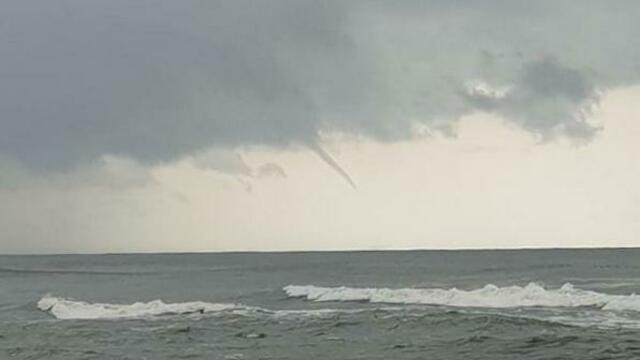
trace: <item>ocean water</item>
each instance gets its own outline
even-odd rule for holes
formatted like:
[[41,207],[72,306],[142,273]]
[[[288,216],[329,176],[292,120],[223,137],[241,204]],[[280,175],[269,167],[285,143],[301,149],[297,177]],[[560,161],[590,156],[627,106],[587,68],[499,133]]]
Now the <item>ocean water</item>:
[[443,359],[640,359],[640,294],[640,258],[640,249],[598,250],[439,251],[283,253],[25,256],[0,256],[0,359]]

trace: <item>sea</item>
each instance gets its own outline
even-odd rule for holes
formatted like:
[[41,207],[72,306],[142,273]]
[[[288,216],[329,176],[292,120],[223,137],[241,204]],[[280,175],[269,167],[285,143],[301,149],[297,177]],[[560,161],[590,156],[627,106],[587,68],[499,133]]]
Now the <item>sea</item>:
[[640,249],[556,249],[552,250],[401,251],[260,253],[134,254],[24,256],[0,256],[0,359],[390,359],[640,359],[640,294]]

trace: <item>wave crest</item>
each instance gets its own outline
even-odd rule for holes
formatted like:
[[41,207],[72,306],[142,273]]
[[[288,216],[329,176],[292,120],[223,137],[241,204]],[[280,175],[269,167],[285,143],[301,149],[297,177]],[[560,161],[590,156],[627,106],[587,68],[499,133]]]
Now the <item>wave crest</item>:
[[138,302],[130,304],[88,303],[89,302],[78,301],[46,295],[38,301],[37,305],[40,310],[47,312],[59,319],[114,319],[131,318],[150,317],[166,315],[197,314],[211,313],[225,311],[240,309],[245,308],[235,304],[199,302],[165,303],[161,300],[155,300],[148,302]]
[[460,307],[499,308],[534,307],[597,307],[605,310],[624,311],[640,311],[640,296],[633,295],[613,295],[575,288],[572,284],[567,283],[558,289],[546,289],[537,283],[530,283],[524,287],[518,286],[497,287],[491,283],[479,289],[466,291],[455,288],[448,289],[434,288],[419,289],[415,288],[394,289],[382,288],[319,287],[311,285],[304,286],[290,285],[282,288],[289,297],[304,298],[311,301],[323,302],[332,301],[360,301],[373,303],[438,305]]
[[166,303],[161,300],[155,300],[147,302],[137,302],[129,304],[92,303],[47,295],[38,301],[37,306],[40,310],[47,312],[60,320],[102,320],[136,318],[151,318],[161,316],[201,314],[230,313],[243,316],[267,316],[291,318],[304,317],[318,317],[331,316],[336,313],[353,313],[365,310],[363,309],[314,309],[292,310],[272,310],[238,304],[220,303],[211,303],[198,301],[175,303]]

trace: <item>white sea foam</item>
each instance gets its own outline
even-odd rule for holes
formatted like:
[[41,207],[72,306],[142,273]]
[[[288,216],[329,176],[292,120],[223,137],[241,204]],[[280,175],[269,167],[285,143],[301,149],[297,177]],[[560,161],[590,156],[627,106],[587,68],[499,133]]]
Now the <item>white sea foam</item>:
[[454,288],[449,289],[433,288],[422,289],[410,288],[401,289],[375,288],[326,287],[289,285],[282,289],[291,297],[298,297],[317,302],[338,301],[361,301],[375,303],[402,304],[423,304],[462,307],[497,308],[538,307],[594,307],[616,311],[640,311],[640,296],[633,295],[614,295],[579,289],[568,283],[557,289],[546,289],[535,283],[530,283],[524,287],[516,286],[499,287],[490,284],[479,289],[467,291]]
[[247,308],[234,304],[201,302],[165,303],[161,300],[155,300],[148,302],[138,302],[130,304],[90,303],[46,295],[37,304],[39,309],[48,312],[59,319],[113,319],[132,318],[151,317],[165,315],[211,313],[234,310],[246,309]]
[[[303,298],[311,301],[328,302],[356,301],[391,304],[422,304],[477,308],[506,308],[529,307],[555,308],[588,307],[595,311],[599,309],[615,312],[640,312],[640,295],[614,295],[579,289],[570,284],[566,284],[557,289],[546,289],[534,282],[522,287],[518,286],[498,287],[490,284],[479,289],[466,291],[454,288],[450,289],[433,288],[421,289],[412,288],[398,289],[301,286],[290,285],[283,288],[288,296]],[[175,303],[166,303],[161,300],[128,304],[93,303],[46,295],[37,304],[38,308],[49,313],[59,319],[104,319],[149,318],[172,315],[229,313],[246,316],[313,317],[330,315],[339,312],[353,312],[364,311],[368,309],[317,309],[295,310],[270,310],[237,304],[221,303],[213,303],[198,301]],[[632,320],[637,324],[637,319]]]
[[270,310],[258,307],[247,306],[239,304],[219,303],[211,303],[198,301],[177,303],[166,303],[161,300],[155,300],[148,302],[138,302],[130,304],[92,303],[47,295],[38,301],[37,305],[40,310],[47,312],[60,320],[83,319],[115,319],[138,318],[151,318],[161,316],[199,314],[212,314],[225,312],[243,316],[305,317],[317,317],[330,316],[336,313],[354,313],[368,309],[318,309],[296,310]]
[[603,308],[604,310],[621,311],[633,311],[640,312],[640,296],[636,295],[637,294],[633,294],[628,296],[617,296],[610,300]]

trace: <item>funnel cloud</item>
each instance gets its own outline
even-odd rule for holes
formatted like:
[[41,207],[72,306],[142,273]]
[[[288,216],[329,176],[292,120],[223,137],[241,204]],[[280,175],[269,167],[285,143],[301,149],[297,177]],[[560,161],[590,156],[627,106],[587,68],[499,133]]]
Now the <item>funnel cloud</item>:
[[357,189],[357,185],[350,175],[333,157],[330,153],[329,153],[317,143],[309,144],[310,149],[314,151],[322,160],[334,170],[342,177],[355,189]]

